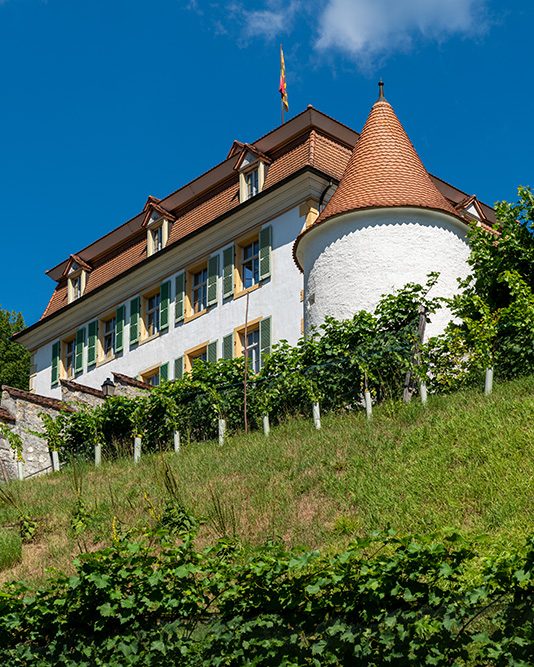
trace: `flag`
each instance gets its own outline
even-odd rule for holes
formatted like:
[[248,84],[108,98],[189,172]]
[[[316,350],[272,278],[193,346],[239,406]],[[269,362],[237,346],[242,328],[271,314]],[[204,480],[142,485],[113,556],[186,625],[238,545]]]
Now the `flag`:
[[287,94],[286,80],[285,75],[285,69],[284,58],[282,49],[282,45],[280,45],[281,69],[279,89],[282,99],[283,104],[286,112],[289,110]]

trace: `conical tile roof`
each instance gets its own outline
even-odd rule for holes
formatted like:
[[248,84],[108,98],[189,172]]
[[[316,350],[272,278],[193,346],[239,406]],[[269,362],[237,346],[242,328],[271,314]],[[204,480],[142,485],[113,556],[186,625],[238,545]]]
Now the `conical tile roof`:
[[458,217],[457,213],[434,184],[419,157],[391,106],[384,98],[381,91],[378,101],[374,104],[336,191],[316,221],[313,226],[333,217],[347,212],[368,208],[409,206],[441,210]]

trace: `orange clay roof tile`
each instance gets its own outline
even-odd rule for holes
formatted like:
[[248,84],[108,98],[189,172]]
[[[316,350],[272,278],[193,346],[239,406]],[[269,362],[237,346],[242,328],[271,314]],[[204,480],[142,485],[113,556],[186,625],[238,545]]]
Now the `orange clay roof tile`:
[[390,104],[384,100],[379,100],[373,106],[336,191],[316,221],[315,225],[335,216],[355,210],[374,207],[412,206],[442,210],[457,217],[457,213],[432,181]]

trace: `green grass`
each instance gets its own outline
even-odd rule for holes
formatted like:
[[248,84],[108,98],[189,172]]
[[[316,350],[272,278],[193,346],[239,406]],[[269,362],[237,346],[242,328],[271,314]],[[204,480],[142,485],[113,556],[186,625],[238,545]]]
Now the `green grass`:
[[22,556],[21,553],[22,541],[19,533],[12,528],[0,528],[0,571],[1,571],[11,568],[19,562]]
[[[260,432],[230,437],[222,448],[212,441],[185,446],[178,457],[173,452],[145,455],[137,466],[129,459],[106,463],[96,470],[92,466],[66,467],[61,473],[9,484],[20,510],[38,520],[37,539],[22,546],[22,562],[0,574],[0,580],[19,578],[36,582],[46,577],[47,567],[70,571],[72,558],[80,552],[100,548],[110,542],[114,522],[117,529],[138,533],[153,522],[169,495],[163,483],[164,463],[169,464],[176,481],[179,497],[189,512],[206,520],[198,535],[201,545],[229,533],[251,547],[272,537],[281,538],[289,545],[331,551],[343,548],[351,538],[389,525],[401,531],[429,533],[450,526],[472,536],[488,533],[492,538],[489,549],[500,549],[523,538],[532,528],[534,516],[534,377],[496,386],[491,398],[474,391],[430,398],[428,406],[389,403],[375,409],[373,421],[368,423],[362,411],[322,416],[322,431],[315,431],[312,420],[292,419],[272,430],[268,439]],[[14,507],[0,506],[0,526],[14,523],[18,517]]]

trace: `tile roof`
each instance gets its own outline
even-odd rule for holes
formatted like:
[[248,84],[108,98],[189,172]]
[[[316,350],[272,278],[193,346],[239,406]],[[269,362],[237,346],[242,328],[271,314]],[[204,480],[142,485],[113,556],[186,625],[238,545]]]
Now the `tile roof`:
[[113,373],[114,379],[124,384],[135,387],[141,389],[151,390],[154,388],[153,385],[143,382],[129,376],[114,372]]
[[85,385],[80,384],[70,380],[61,379],[60,382],[61,385],[66,387],[73,391],[77,391],[81,393],[89,394],[101,398],[105,398],[104,394],[101,390]]
[[367,208],[402,206],[413,206],[441,210],[453,215],[459,215],[434,184],[426,170],[390,104],[384,100],[379,100],[374,104],[337,189],[315,223],[319,224],[330,218],[351,211]]
[[[342,174],[351,151],[347,146],[316,131],[310,129],[269,155],[272,162],[268,167],[263,190],[267,190],[302,168],[308,166],[315,166],[337,180]],[[183,206],[172,212],[176,218],[169,235],[168,246],[179,242],[190,234],[200,229],[240,205],[239,196],[239,174],[233,171],[229,177],[215,187],[193,198]],[[88,274],[84,295],[88,294],[100,286],[140,263],[147,258],[147,247],[146,231],[143,229],[119,246],[92,262],[92,271]],[[57,312],[67,305],[67,277],[59,281],[53,294],[41,319]],[[315,153],[312,146],[312,130],[315,136]],[[145,207],[150,206],[153,202],[149,201]]]
[[12,398],[19,398],[46,407],[50,407],[57,410],[63,410],[69,412],[74,412],[75,410],[69,405],[63,401],[44,396],[4,385],[2,385],[2,391],[6,391]]
[[9,411],[4,408],[0,407],[0,421],[8,421],[13,423],[17,422],[14,416],[9,413]]

